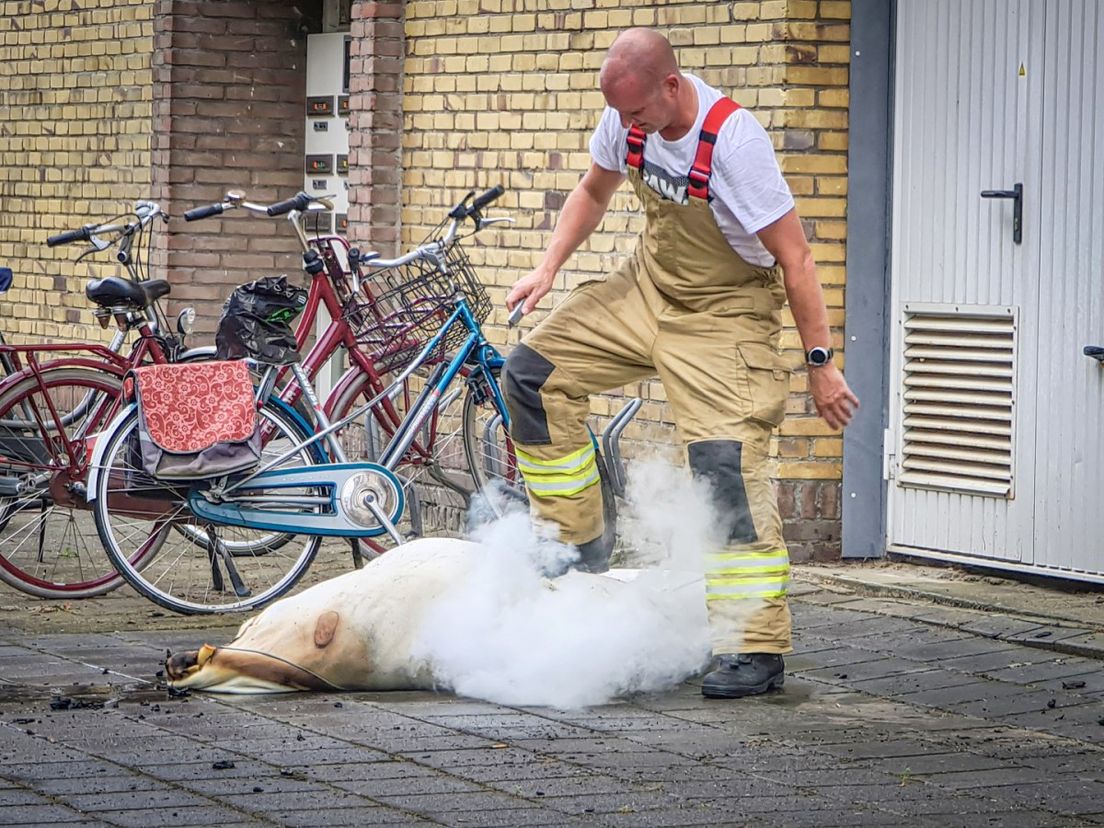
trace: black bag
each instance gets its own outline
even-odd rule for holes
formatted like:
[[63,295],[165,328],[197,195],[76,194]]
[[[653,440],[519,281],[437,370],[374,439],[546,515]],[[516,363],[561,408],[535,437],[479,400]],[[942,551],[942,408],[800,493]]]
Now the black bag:
[[307,299],[307,290],[289,284],[286,276],[269,276],[235,288],[224,306],[216,335],[217,360],[249,358],[266,365],[284,365],[299,361],[295,335],[290,324],[304,309]]

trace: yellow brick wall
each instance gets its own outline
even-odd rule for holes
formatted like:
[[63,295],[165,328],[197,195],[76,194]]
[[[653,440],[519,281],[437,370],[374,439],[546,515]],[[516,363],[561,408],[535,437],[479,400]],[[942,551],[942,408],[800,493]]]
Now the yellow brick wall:
[[[509,287],[539,260],[562,202],[590,162],[586,144],[604,106],[596,79],[605,50],[620,30],[632,25],[653,26],[668,35],[684,67],[748,106],[770,131],[818,260],[836,346],[842,348],[845,236],[848,66],[850,4],[844,0],[765,0],[761,2],[643,2],[616,0],[412,0],[405,7],[406,52],[404,90],[404,242],[414,242],[443,215],[443,208],[470,189],[502,184],[508,192],[498,203],[518,220],[511,228],[484,232],[471,254],[497,305],[492,336],[499,344],[513,344],[519,335],[504,330],[502,301]],[[781,478],[838,481],[843,442],[810,412],[803,371],[793,377],[789,418],[774,444]],[[567,264],[545,309],[587,274],[607,271],[631,248],[641,225],[634,198],[627,183],[618,193],[602,226]],[[645,398],[645,406],[625,434],[627,456],[655,449],[670,456],[674,442],[661,384],[650,381],[622,390]],[[619,394],[594,399],[593,408],[600,424],[620,405]],[[784,343],[796,365],[801,364],[800,340],[788,315]]]
[[[104,337],[94,323],[83,291],[89,268],[74,265],[75,246],[47,249],[44,239],[51,234],[115,215],[136,199],[149,197],[150,179],[152,4],[149,0],[0,0],[0,203],[0,263],[15,270],[15,286],[0,302],[0,327],[11,342]],[[96,268],[100,275],[116,272],[112,265]]]

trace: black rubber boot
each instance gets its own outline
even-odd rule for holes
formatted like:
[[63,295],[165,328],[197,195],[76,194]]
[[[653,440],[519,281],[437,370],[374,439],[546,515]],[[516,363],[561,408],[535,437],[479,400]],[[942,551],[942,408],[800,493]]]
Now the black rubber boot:
[[609,570],[609,563],[613,547],[612,540],[604,535],[591,541],[578,545],[579,559],[569,567],[584,572],[599,574]]
[[722,654],[715,656],[711,669],[703,678],[701,690],[704,696],[710,698],[737,698],[764,693],[773,688],[781,689],[784,681],[784,662],[781,655],[764,653],[743,653],[739,654]]

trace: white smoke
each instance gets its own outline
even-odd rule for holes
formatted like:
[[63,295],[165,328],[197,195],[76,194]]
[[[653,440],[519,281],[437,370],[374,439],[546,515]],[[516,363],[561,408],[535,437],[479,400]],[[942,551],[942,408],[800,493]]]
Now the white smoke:
[[601,704],[624,694],[665,690],[700,670],[709,653],[702,570],[703,552],[710,543],[709,528],[715,525],[706,492],[683,471],[661,463],[644,463],[630,470],[628,509],[619,522],[630,565],[645,567],[639,570],[615,570],[610,578],[574,572],[549,581],[540,574],[575,553],[571,548],[536,535],[525,512],[516,512],[473,530],[472,539],[481,544],[469,575],[434,603],[415,638],[414,658],[426,658],[433,666],[435,679],[459,694],[511,705],[537,705],[569,709]]

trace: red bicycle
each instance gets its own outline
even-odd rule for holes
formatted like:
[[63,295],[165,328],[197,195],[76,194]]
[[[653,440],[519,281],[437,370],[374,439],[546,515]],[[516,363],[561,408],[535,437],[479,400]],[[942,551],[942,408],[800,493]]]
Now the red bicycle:
[[[87,285],[86,296],[95,305],[94,315],[104,328],[114,322],[118,330],[109,345],[94,342],[11,345],[0,340],[0,364],[7,376],[0,382],[0,580],[19,590],[43,598],[81,598],[105,593],[122,583],[103,551],[84,494],[91,440],[114,418],[125,372],[139,364],[211,358],[212,348],[185,350],[184,340],[195,314],[190,308],[182,311],[172,329],[158,302],[171,290],[166,280],[147,280],[143,244],[149,241],[151,224],[167,219],[157,203],[139,200],[132,211],[103,224],[89,225],[48,238],[48,246],[79,242],[90,245],[76,260],[109,250],[128,276],[94,279]],[[132,331],[138,336],[127,350]]]

